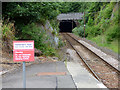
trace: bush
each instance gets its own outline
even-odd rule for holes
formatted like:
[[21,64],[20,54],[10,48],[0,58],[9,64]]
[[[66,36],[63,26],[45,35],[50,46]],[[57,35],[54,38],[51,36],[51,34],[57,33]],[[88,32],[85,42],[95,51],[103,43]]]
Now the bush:
[[115,39],[119,38],[120,36],[119,28],[120,28],[118,25],[114,25],[114,26],[109,27],[107,33],[106,31],[107,37],[107,41],[111,42],[112,41]]
[[105,9],[102,10],[102,8],[100,12],[100,16],[104,18],[105,19],[110,19],[113,9],[115,3],[111,3],[106,5]]
[[2,43],[3,49],[6,49],[6,52],[12,52],[12,41],[15,40],[15,30],[14,23],[10,22],[8,21],[10,20],[6,20],[3,22],[2,29],[2,40],[3,42]]
[[59,36],[58,48],[63,47],[65,45],[65,41],[64,43],[63,41]]
[[82,37],[84,37],[84,27],[82,26],[78,27],[77,27],[73,29],[73,33],[74,33],[79,36]]
[[94,37],[101,34],[102,31],[100,29],[98,25],[91,26],[87,26],[86,24],[86,32],[89,38],[90,37]]
[[88,23],[86,23],[90,26],[93,26],[94,24],[94,23],[93,19],[89,16]]
[[44,47],[44,51],[43,54],[49,56],[56,56],[56,53],[55,48],[48,46],[47,45],[45,49]]
[[113,24],[118,24],[120,20],[120,13],[119,15],[120,8],[117,8],[119,9],[115,9],[117,10],[113,12],[113,17],[111,17],[112,21],[110,22]]
[[21,39],[30,40],[34,40],[35,44],[35,48],[40,49],[41,50],[43,54],[47,55],[51,55],[51,56],[55,55],[55,49],[50,46],[48,39],[49,38],[46,34],[46,32],[39,27],[36,27],[38,26],[34,23],[30,23],[32,24],[29,24],[25,26],[22,28],[22,32]]

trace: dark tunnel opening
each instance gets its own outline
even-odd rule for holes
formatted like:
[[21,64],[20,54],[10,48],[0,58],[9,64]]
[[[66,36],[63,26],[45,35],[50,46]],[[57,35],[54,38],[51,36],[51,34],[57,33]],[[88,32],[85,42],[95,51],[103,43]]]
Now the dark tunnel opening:
[[72,28],[73,30],[76,26],[76,23],[72,20],[64,20],[60,21],[60,22],[59,26],[60,32],[67,32],[72,33]]

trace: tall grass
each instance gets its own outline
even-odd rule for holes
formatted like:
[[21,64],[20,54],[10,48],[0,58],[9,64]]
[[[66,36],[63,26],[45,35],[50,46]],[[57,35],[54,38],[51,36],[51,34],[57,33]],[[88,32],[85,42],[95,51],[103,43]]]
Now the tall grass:
[[106,40],[106,36],[104,34],[103,36],[101,35],[98,36],[93,38],[87,38],[90,40],[94,42],[99,46],[101,47],[105,47],[115,52],[116,53],[118,53],[118,39],[115,40],[111,42],[109,42]]
[[32,24],[24,25],[26,26],[22,27],[22,34],[20,35],[21,39],[28,40],[34,40],[35,45],[35,49],[36,48],[42,51],[43,54],[47,56],[52,56],[56,55],[56,51],[55,48],[51,47],[51,45],[49,39],[50,37],[46,35],[46,31],[42,29],[42,28],[38,26],[34,23],[30,23]]
[[15,30],[14,23],[10,22],[9,20],[5,20],[4,22],[3,20],[2,29],[2,45],[3,49],[7,52],[12,52],[12,42],[15,38]]

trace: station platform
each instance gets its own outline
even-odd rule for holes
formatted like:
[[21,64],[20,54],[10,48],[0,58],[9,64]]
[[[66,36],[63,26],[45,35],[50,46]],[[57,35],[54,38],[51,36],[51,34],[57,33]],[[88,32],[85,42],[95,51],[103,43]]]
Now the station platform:
[[100,82],[94,77],[84,68],[82,66],[81,67],[79,63],[75,62],[68,62],[67,67],[72,76],[75,83],[78,89],[79,88],[106,88],[105,84],[104,86],[103,83]]
[[[44,90],[63,90],[61,89],[66,88],[68,90],[78,90],[80,88],[106,88],[103,84],[98,81],[87,71],[77,63],[73,62],[67,62],[67,69],[66,67],[64,63],[65,62],[57,61],[55,62],[49,62],[38,64],[36,64],[26,67],[26,88],[35,88],[39,90],[41,88],[47,88]],[[13,88],[11,89],[9,90],[15,90],[14,88],[23,88],[23,84],[22,69],[21,69],[11,73],[6,73],[6,74],[2,76],[2,90],[8,90],[3,88]]]
[[[26,67],[26,88],[47,88],[51,89],[52,87],[52,89],[61,88],[76,88],[75,84],[70,74],[65,66],[66,65],[62,62],[58,61],[59,62],[49,62],[33,65]],[[23,84],[22,69],[19,71],[15,71],[14,73],[12,72],[13,73],[8,73],[2,76],[2,88],[23,88]]]
[[71,60],[67,62],[67,68],[70,73],[71,74],[77,88],[96,88],[96,89],[100,88],[104,90],[107,90],[107,88],[104,84],[99,81],[93,76],[92,76],[91,72],[90,74],[89,72],[83,65],[75,51],[71,49],[67,49],[67,53],[69,53],[71,57]]

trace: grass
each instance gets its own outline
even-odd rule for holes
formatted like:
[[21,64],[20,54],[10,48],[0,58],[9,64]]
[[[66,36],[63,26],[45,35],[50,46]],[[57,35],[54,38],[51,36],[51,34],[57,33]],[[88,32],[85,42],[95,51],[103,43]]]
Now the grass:
[[67,68],[67,57],[65,57],[65,65]]
[[94,42],[99,46],[101,47],[105,47],[111,50],[116,53],[118,53],[118,40],[115,40],[111,42],[107,42],[105,38],[107,37],[104,36],[99,36],[92,38],[87,38],[90,40]]

